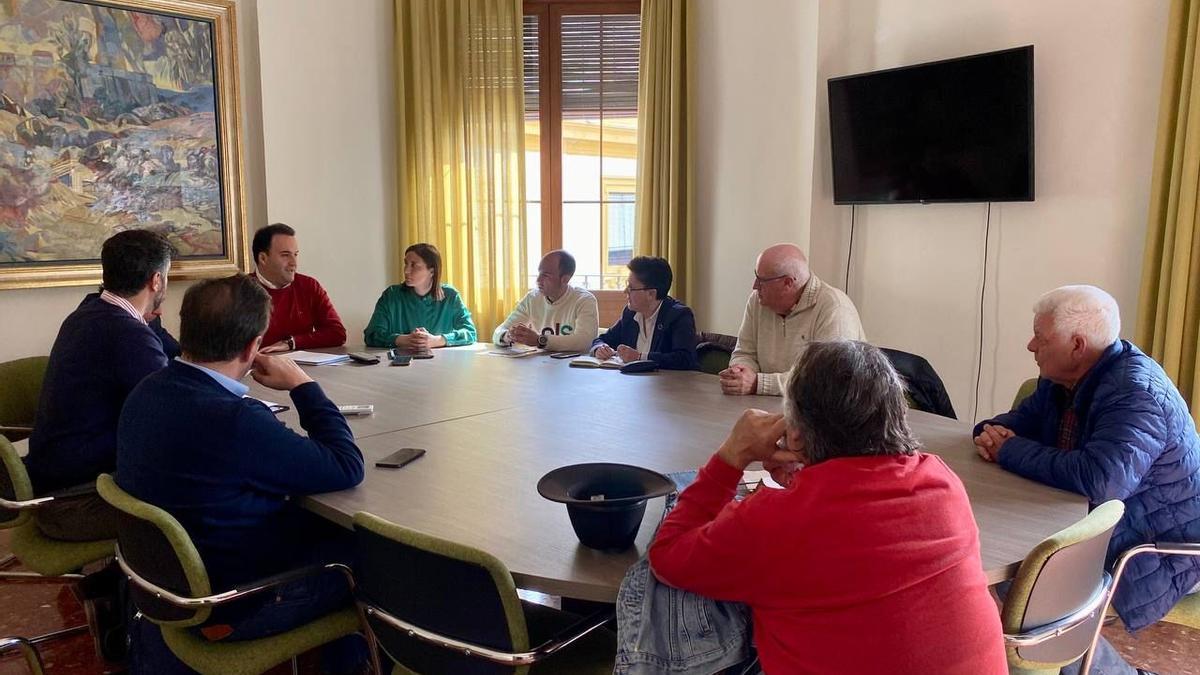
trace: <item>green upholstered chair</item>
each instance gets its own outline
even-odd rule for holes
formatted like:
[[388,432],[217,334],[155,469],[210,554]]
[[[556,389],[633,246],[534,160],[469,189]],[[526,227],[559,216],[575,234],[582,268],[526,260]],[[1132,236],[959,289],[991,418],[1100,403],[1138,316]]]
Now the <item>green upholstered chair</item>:
[[716,333],[701,333],[698,337],[697,351],[700,367],[700,371],[709,374],[716,374],[728,367],[732,351],[736,347],[737,337]]
[[219,593],[213,594],[205,567],[189,535],[175,518],[162,509],[136,499],[120,488],[109,474],[98,477],[97,486],[102,498],[119,511],[117,557],[122,570],[130,579],[130,594],[142,617],[158,625],[166,644],[183,663],[203,675],[255,675],[292,660],[300,654],[342,637],[362,630],[363,625],[355,609],[347,608],[278,635],[247,641],[213,642],[191,629],[206,622],[215,607],[272,589],[282,584],[330,569],[342,571],[352,583],[348,568],[342,565],[316,565],[288,572]]
[[30,641],[24,638],[18,637],[0,637],[0,655],[13,650],[19,650],[22,654],[26,662],[29,672],[33,675],[44,675],[43,664],[38,651]]
[[48,356],[36,356],[0,363],[0,433],[14,442],[24,439],[31,433],[36,414],[41,388],[48,362]]
[[1058,673],[1061,667],[1074,662],[1090,652],[1099,634],[1113,584],[1112,576],[1105,571],[1105,559],[1112,532],[1124,513],[1124,503],[1113,500],[1100,505],[1080,521],[1040,542],[1023,561],[1005,599],[1001,614],[1010,673]]
[[[114,555],[115,542],[111,540],[88,542],[69,542],[52,539],[44,535],[33,521],[33,513],[40,507],[57,499],[70,498],[63,494],[35,498],[29,477],[21,460],[12,444],[4,435],[0,435],[0,529],[11,530],[12,553],[0,560],[0,581],[78,584],[84,577],[79,572],[87,564],[101,561]],[[88,630],[86,623],[28,639],[31,643],[37,644]],[[8,571],[17,562],[30,571]]]
[[520,600],[511,575],[502,562],[486,552],[410,530],[366,513],[354,515],[358,557],[356,593],[371,629],[385,654],[394,662],[392,674],[469,672],[478,674],[557,672],[579,674],[612,673],[616,654],[615,635],[604,627],[614,616],[608,608],[585,618]]
[[1022,383],[1015,396],[1012,405],[1012,409],[1016,409],[1024,400],[1033,394],[1037,387],[1039,378],[1030,378]]

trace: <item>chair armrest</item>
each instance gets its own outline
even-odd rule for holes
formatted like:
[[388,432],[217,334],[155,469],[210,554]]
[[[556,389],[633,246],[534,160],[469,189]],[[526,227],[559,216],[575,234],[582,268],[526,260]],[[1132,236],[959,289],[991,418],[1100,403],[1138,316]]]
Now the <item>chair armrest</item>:
[[218,606],[272,589],[284,584],[321,573],[327,570],[337,570],[345,575],[353,589],[353,580],[348,567],[340,563],[318,564],[295,569],[252,582],[223,592],[201,597],[186,597],[157,585],[141,576],[128,565],[122,554],[118,543],[115,551],[117,561],[120,567],[133,584],[142,590],[153,594],[158,598],[177,606],[190,609]]
[[1115,577],[1105,572],[1100,585],[1096,588],[1089,600],[1070,614],[1048,624],[1037,626],[1016,634],[1004,633],[1003,638],[1006,646],[1016,648],[1035,646],[1074,630],[1084,624],[1099,612],[1103,614],[1110,599],[1110,594],[1115,583]]
[[564,629],[547,641],[531,650],[534,655],[534,661],[542,660],[565,648],[595,630],[600,628],[615,619],[615,609],[604,609],[585,617]]
[[1200,543],[1190,542],[1155,542],[1155,551],[1164,555],[1187,555],[1200,556]]
[[0,425],[0,432],[13,432],[32,433],[33,429],[33,426],[9,425]]
[[[290,570],[242,585],[235,587],[226,593],[235,593],[237,598],[241,598],[280,586],[295,581],[322,573],[328,570],[335,570],[341,572],[346,578],[352,591],[354,586],[353,577],[349,567],[340,563],[329,563],[327,564],[316,564]],[[228,602],[228,599],[224,599],[220,602]]]
[[603,610],[577,622],[543,644],[524,652],[508,652],[467,642],[459,639],[445,636],[400,619],[377,607],[364,602],[360,599],[360,606],[367,617],[374,618],[395,629],[405,633],[407,637],[415,639],[472,657],[511,667],[527,666],[545,659],[612,620],[615,615],[614,610]]
[[43,496],[52,498],[56,501],[64,501],[98,495],[96,484],[93,482],[89,484],[85,484],[50,492]]
[[22,511],[35,509],[48,502],[54,501],[53,497],[44,496],[27,500],[16,501],[10,500],[0,497],[0,508],[10,511]]

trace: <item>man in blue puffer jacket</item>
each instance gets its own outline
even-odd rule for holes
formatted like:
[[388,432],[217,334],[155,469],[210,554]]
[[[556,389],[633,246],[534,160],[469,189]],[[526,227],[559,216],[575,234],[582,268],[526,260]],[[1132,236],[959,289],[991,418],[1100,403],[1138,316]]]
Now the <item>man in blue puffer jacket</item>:
[[[1035,305],[1034,334],[1028,345],[1039,367],[1040,377],[1036,391],[1012,411],[975,426],[975,443],[980,456],[1026,478],[1085,495],[1093,506],[1114,498],[1126,502],[1125,515],[1115,529],[1108,551],[1109,563],[1121,552],[1138,544],[1160,541],[1200,541],[1200,442],[1186,403],[1159,365],[1129,342],[1118,339],[1120,323],[1118,305],[1109,294],[1094,286],[1065,286],[1045,294]],[[1140,556],[1130,562],[1116,592],[1113,605],[1130,631],[1136,631],[1161,619],[1181,597],[1200,584],[1200,558]],[[1121,667],[1099,672],[1136,672],[1119,660]],[[1106,652],[1116,653],[1105,643],[1097,660]]]

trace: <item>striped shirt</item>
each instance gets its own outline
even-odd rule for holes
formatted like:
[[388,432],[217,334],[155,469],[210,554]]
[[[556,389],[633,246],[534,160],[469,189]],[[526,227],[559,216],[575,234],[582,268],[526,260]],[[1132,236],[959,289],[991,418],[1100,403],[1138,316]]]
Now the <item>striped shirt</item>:
[[103,290],[98,298],[103,301],[123,309],[142,323],[147,324],[145,317],[126,299],[116,295],[107,290]]

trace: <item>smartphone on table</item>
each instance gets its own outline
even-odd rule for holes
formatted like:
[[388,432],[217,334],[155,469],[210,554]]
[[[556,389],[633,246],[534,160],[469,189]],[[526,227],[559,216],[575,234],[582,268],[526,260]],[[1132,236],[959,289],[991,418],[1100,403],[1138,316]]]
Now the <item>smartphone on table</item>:
[[401,468],[424,455],[426,450],[418,448],[403,448],[390,455],[376,462],[375,466],[381,468]]

